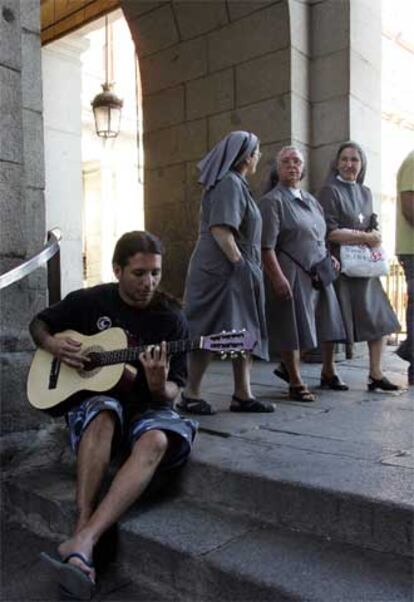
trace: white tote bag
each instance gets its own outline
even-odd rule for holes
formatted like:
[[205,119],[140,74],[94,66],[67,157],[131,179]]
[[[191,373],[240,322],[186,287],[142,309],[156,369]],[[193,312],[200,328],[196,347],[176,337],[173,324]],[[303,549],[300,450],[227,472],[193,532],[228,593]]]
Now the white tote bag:
[[388,262],[385,251],[382,247],[370,247],[366,245],[340,245],[340,252],[341,273],[351,277],[359,277],[364,278],[385,276],[388,272]]

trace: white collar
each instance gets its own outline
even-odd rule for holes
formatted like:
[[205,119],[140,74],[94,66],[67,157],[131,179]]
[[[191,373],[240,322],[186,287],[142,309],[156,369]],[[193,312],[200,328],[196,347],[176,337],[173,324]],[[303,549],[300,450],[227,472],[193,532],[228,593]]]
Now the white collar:
[[353,185],[357,184],[356,180],[353,181],[347,180],[343,178],[338,174],[337,176],[336,174],[336,178],[340,181],[344,183]]
[[302,199],[303,197],[302,193],[300,188],[297,188],[289,187],[289,190],[295,198]]

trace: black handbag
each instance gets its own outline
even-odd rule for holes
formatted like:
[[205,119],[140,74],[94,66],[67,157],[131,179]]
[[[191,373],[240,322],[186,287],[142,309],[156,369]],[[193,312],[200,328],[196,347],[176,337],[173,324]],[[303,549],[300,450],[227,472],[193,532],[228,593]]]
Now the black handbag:
[[278,249],[278,251],[283,253],[286,255],[306,273],[311,278],[312,285],[315,289],[319,290],[328,286],[335,281],[338,276],[338,272],[334,268],[331,255],[327,252],[326,256],[321,260],[313,265],[310,270],[305,269],[302,264],[286,251],[282,249]]
[[334,267],[331,255],[327,251],[327,255],[323,259],[312,266],[310,271],[310,275],[312,280],[312,284],[316,289],[320,289],[328,286],[335,281],[338,276],[338,272],[334,268]]

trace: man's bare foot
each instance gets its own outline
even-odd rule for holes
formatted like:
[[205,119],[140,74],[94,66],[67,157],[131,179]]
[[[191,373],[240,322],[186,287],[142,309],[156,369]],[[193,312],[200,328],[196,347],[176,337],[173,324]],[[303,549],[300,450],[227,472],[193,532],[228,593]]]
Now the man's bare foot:
[[80,532],[73,537],[67,540],[58,546],[58,552],[62,559],[63,560],[68,559],[67,562],[77,567],[89,577],[94,584],[97,576],[92,562],[93,546],[92,541],[86,537]]

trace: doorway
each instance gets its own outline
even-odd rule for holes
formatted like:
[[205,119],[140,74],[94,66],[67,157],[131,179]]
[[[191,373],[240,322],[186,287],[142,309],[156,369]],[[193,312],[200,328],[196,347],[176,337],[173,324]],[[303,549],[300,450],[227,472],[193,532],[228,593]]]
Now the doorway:
[[62,294],[84,286],[90,286],[113,279],[111,264],[112,252],[116,241],[124,231],[144,228],[143,182],[144,164],[142,137],[142,105],[139,69],[134,45],[122,11],[118,10],[108,14],[108,80],[115,82],[114,90],[123,100],[120,132],[116,138],[99,138],[95,131],[91,101],[101,90],[101,85],[105,80],[105,17],[101,18],[42,48],[42,63],[43,77],[47,228],[58,226],[63,230],[62,257]]

